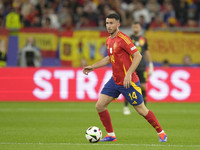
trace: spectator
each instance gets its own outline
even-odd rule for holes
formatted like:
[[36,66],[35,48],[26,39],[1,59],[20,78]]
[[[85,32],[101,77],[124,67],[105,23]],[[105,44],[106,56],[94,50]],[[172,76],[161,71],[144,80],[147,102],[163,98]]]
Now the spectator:
[[[114,6],[113,9],[115,12],[116,10],[116,13],[120,15],[120,18],[121,26],[125,26],[123,27],[127,26],[127,23],[126,14],[125,10],[122,9],[122,4],[123,6],[122,0],[115,0],[115,2],[113,6]],[[127,8],[123,8],[125,9]]]
[[192,64],[191,56],[189,55],[185,55],[183,59],[183,66],[186,67],[196,67],[196,65],[194,64]]
[[84,12],[87,12],[89,8],[90,9],[94,12],[98,11],[97,10],[97,7],[95,3],[92,1],[88,0],[84,0],[83,8]]
[[167,7],[168,3],[172,3],[172,0],[164,0],[161,5],[160,11],[163,13],[165,13],[167,11]]
[[40,48],[35,45],[35,43],[36,43],[34,38],[30,36],[31,37],[28,37],[26,42],[26,46],[30,46],[33,47],[39,51],[40,51]]
[[71,12],[70,13],[74,14],[76,12],[76,8],[80,5],[78,1],[76,0],[67,0],[69,1],[65,0],[63,2],[63,6],[66,6],[71,9]]
[[42,26],[41,23],[41,17],[38,15],[34,17],[34,20],[32,24],[30,25],[33,27],[41,27]]
[[162,64],[162,67],[170,67],[170,64],[168,60],[164,60]]
[[168,27],[181,27],[181,25],[179,21],[175,18],[173,17],[169,17],[168,20]]
[[197,10],[200,14],[200,0],[195,0],[195,3],[193,3],[197,6],[198,10]]
[[181,24],[182,25],[186,24],[187,20],[187,15],[188,7],[188,3],[184,0],[180,0],[179,4],[175,8],[176,17]]
[[[129,4],[127,9],[128,13],[132,13],[136,8],[136,6],[137,0],[131,0],[133,1]],[[131,24],[132,24],[132,23],[131,22]]]
[[37,49],[36,48],[34,45],[34,39],[31,37],[30,36],[27,40],[27,44],[19,51],[18,52],[17,62],[18,66],[25,67],[31,66],[32,67],[39,67],[41,66],[42,58],[41,52]]
[[4,13],[4,7],[3,0],[0,0],[0,15],[2,15],[3,17]]
[[156,14],[155,19],[151,22],[150,27],[150,29],[157,28],[161,28],[166,27],[166,25],[163,20],[163,19],[160,14]]
[[158,14],[160,10],[160,4],[156,1],[158,0],[149,0],[147,4],[146,5],[147,10],[148,9],[150,13],[151,19],[152,21],[155,17],[157,13]]
[[45,20],[43,27],[44,28],[52,28],[51,23],[50,17],[49,19],[48,16]]
[[199,27],[200,25],[200,11],[198,15],[198,20],[197,21]]
[[139,18],[139,22],[142,28],[142,30],[147,30],[149,25],[145,22],[144,18],[145,17],[141,15]]
[[0,28],[3,28],[5,26],[4,23],[4,16],[2,15],[0,15]]
[[80,19],[80,20],[76,25],[77,28],[84,27],[85,28],[92,27],[96,27],[96,23],[94,21],[90,20],[89,21],[89,17],[87,13],[83,13],[83,14]]
[[194,20],[198,20],[198,15],[197,6],[195,4],[191,4],[190,6],[189,4],[189,8],[187,14],[187,18],[190,19],[188,18],[193,18]]
[[26,25],[30,25],[33,24],[35,16],[36,16],[40,13],[38,11],[33,4],[30,3],[28,6],[27,5],[25,9],[27,10],[24,10],[23,15],[24,18],[26,22],[28,22],[30,23]]
[[60,27],[60,23],[58,21],[58,17],[56,13],[55,12],[54,8],[50,8],[52,7],[48,8],[48,17],[50,18],[51,22],[51,27],[53,28],[57,28],[58,29]]
[[187,25],[186,23],[184,27],[187,28],[188,28],[186,33],[197,33],[199,32],[195,29],[198,27],[198,24],[196,20],[192,18],[190,18],[189,20],[188,18]]
[[94,9],[93,9],[92,5],[88,5],[87,10],[88,11],[85,11],[88,15],[89,20],[93,20],[91,21],[95,22],[96,25],[98,25],[98,19],[99,21],[98,15]]
[[164,21],[169,27],[170,21],[169,23],[170,19],[171,18],[176,18],[175,13],[175,9],[174,11],[172,3],[167,3],[166,6],[166,10],[164,14]]
[[6,65],[6,64],[7,57],[5,49],[4,42],[3,40],[0,40],[0,67],[5,67]]
[[136,9],[133,13],[133,15],[134,21],[139,22],[140,16],[144,16],[144,19],[145,23],[149,25],[151,21],[150,15],[148,9],[144,8],[144,6],[142,2],[138,1],[136,4]]
[[77,6],[75,14],[73,15],[74,19],[73,17],[75,24],[79,22],[81,17],[83,14],[83,7],[84,6],[80,5],[78,6]]
[[74,25],[72,16],[68,15],[65,20],[65,21],[62,25],[62,27],[64,30],[73,31],[75,25]]
[[45,0],[39,0],[39,2],[36,6],[36,8],[38,11],[40,16],[44,15],[43,14],[43,11],[46,7],[47,9],[47,4]]
[[105,5],[104,10],[104,12],[102,16],[101,15],[101,19],[106,20],[106,16],[113,11],[109,5]]
[[59,23],[63,24],[65,21],[67,16],[71,14],[69,14],[69,9],[66,7],[62,7],[58,14],[58,19]]
[[99,3],[97,7],[97,11],[99,15],[100,15],[104,13],[104,7],[107,5],[109,5],[109,7],[111,7],[107,1],[105,0],[99,0]]
[[195,28],[193,27],[198,27],[197,21],[195,19],[191,18],[189,18],[186,25],[184,26],[186,27]]

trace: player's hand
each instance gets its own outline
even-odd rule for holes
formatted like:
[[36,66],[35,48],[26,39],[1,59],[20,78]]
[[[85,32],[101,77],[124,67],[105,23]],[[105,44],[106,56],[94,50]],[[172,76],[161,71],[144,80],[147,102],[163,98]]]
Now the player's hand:
[[125,88],[129,88],[131,84],[131,81],[132,77],[130,73],[129,75],[128,71],[124,79],[123,85]]
[[85,68],[84,66],[83,73],[86,75],[90,74],[88,73],[90,72],[94,70],[95,69],[91,66],[86,66]]
[[148,71],[150,77],[153,73],[154,67],[152,62],[150,62],[149,65],[149,70]]

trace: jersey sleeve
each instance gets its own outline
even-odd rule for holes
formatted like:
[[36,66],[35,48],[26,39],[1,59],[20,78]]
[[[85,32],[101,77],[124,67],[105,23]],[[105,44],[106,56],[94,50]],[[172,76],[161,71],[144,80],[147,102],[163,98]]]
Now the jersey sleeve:
[[123,37],[121,43],[122,41],[122,47],[127,53],[131,55],[138,51],[136,47],[133,43],[131,39],[127,36],[124,40]]

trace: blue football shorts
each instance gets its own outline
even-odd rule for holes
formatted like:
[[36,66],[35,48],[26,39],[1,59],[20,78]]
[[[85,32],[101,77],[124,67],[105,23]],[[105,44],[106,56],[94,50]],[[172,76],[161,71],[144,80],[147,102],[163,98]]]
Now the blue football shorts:
[[117,85],[112,77],[111,78],[106,84],[105,83],[103,90],[102,88],[101,94],[107,95],[113,97],[115,99],[117,99],[120,94],[122,93],[123,96],[128,100],[130,104],[134,106],[134,105],[138,105],[142,103],[143,102],[143,98],[142,93],[140,86],[140,81],[139,81],[136,83],[132,82],[130,87],[126,89],[123,85]]

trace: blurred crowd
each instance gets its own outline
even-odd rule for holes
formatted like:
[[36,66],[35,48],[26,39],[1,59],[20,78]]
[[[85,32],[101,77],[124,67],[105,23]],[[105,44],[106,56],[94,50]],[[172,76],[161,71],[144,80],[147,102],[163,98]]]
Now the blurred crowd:
[[120,15],[121,19],[121,27],[129,27],[133,21],[139,21],[144,29],[150,29],[158,27],[196,27],[200,26],[200,0],[0,0],[0,27],[6,27],[6,19],[9,13],[15,13],[19,15],[21,27],[32,27],[55,28],[61,30],[72,30],[75,28],[90,27],[94,27],[105,28],[105,19],[108,13],[115,11]]

